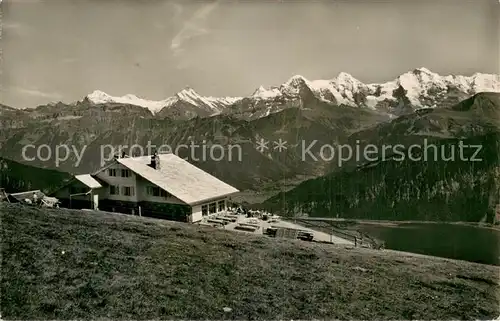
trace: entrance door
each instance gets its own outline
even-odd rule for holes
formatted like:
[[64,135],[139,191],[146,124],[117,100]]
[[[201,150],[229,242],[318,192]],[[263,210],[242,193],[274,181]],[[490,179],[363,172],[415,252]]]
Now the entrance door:
[[98,209],[98,204],[99,198],[98,194],[94,194],[96,195],[93,195],[93,209],[96,210]]

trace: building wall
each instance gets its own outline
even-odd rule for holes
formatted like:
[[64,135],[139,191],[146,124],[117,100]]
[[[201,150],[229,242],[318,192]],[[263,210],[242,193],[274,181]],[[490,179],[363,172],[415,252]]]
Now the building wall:
[[[71,188],[78,188],[87,191],[89,190],[89,188],[79,181],[75,180],[75,181],[64,187],[58,190],[53,194],[51,195],[53,196],[60,199],[69,199],[69,197],[71,193]],[[80,196],[74,196],[75,199],[89,199],[83,195],[78,195]]]
[[[224,210],[227,209],[228,202],[227,197],[223,197],[192,206],[187,205],[179,199],[169,194],[161,196],[155,196],[148,193],[148,187],[156,187],[156,186],[130,170],[128,177],[122,177],[122,170],[128,169],[120,163],[116,162],[102,170],[95,175],[99,180],[103,181],[105,186],[102,188],[93,190],[93,193],[99,195],[99,203],[98,205],[100,210],[139,215],[139,207],[141,212],[142,216],[146,216],[183,221],[198,222],[202,220],[204,216],[208,216],[220,213],[219,204],[219,200],[224,202]],[[69,198],[70,190],[71,186],[84,187],[86,186],[76,180],[74,185],[68,186],[56,192],[53,196],[61,200],[64,205]],[[77,204],[82,204],[80,208],[91,208],[91,195],[77,196],[72,197],[72,203]],[[203,215],[203,210],[204,206],[210,207],[212,203],[216,203],[216,209],[215,213],[207,213],[207,215]],[[133,195],[123,195],[123,186],[133,187]],[[110,194],[110,185],[119,187],[119,195]],[[116,176],[110,176],[110,169],[114,169]],[[88,205],[84,206],[84,202],[88,202]]]
[[192,212],[191,221],[193,222],[197,222],[201,221],[203,217],[202,214],[202,209],[201,205],[195,205],[193,206],[192,207]]
[[108,199],[100,202],[100,209],[105,211],[136,215],[140,215],[144,217],[148,217],[185,222],[188,222],[191,214],[191,208],[189,205],[164,203],[144,202],[135,202],[111,200]]
[[[118,163],[113,164],[100,172],[96,174],[96,177],[108,184],[105,188],[106,190],[103,196],[103,198],[111,200],[121,201],[136,202],[138,201],[137,176],[134,172],[130,171],[130,177],[122,177],[121,174],[122,170],[127,170],[126,167]],[[127,186],[133,187],[134,191],[133,195],[128,196],[123,194],[123,187]],[[119,186],[119,195],[110,194],[110,189],[109,185],[114,186]],[[109,169],[114,169],[116,173],[116,176],[109,176]]]
[[[219,214],[227,209],[227,197],[222,197],[224,198],[221,198],[210,201],[195,205],[192,206],[192,222],[196,222],[200,221],[205,217],[206,217]],[[207,215],[203,215],[202,211],[203,207],[203,206],[207,206],[209,208],[211,203],[215,203],[214,202],[216,203],[216,212],[212,214],[208,213]],[[224,201],[224,208],[221,212],[219,209],[218,202],[220,201]]]
[[[227,208],[227,198],[220,198],[215,200],[197,205],[191,206],[185,204],[177,203],[156,202],[148,201],[131,202],[129,201],[106,200],[100,201],[99,206],[101,210],[120,213],[137,215],[141,214],[141,216],[158,218],[163,219],[195,223],[201,221],[205,217],[219,214]],[[204,205],[208,206],[214,201],[217,205],[215,213],[204,216],[202,213],[202,209]],[[219,212],[218,201],[224,201],[224,209]]]
[[[169,203],[174,204],[186,204],[172,195],[167,197],[161,196],[155,196],[148,194],[148,186],[154,187],[156,186],[130,170],[130,177],[121,177],[121,171],[122,169],[126,170],[126,167],[118,163],[116,163],[98,173],[96,176],[109,185],[118,186],[120,187],[120,195],[114,195],[110,194],[110,187],[107,185],[105,195],[102,195],[102,198],[118,201],[137,202]],[[122,186],[130,186],[134,188],[134,195],[126,196],[128,195],[123,195]],[[109,176],[109,169],[115,169],[117,176]]]
[[[93,189],[90,195],[76,195],[72,196],[70,201],[70,195],[75,193],[86,192],[90,190],[90,188],[84,184],[77,180],[51,194],[51,196],[55,197],[61,202],[61,206],[64,207],[77,209],[86,208],[93,208],[93,203],[92,195],[99,195],[99,201],[104,198],[106,192],[106,188]],[[74,187],[75,189],[79,189],[82,191],[73,191]]]

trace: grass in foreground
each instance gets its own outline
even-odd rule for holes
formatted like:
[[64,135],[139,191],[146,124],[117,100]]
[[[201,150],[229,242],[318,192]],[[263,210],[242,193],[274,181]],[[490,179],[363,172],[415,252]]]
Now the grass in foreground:
[[[64,210],[45,210],[0,204],[2,247],[1,314],[4,319],[94,319],[98,318],[127,319],[307,319],[315,318],[334,319],[493,319],[499,316],[498,267],[457,261],[359,249],[340,248],[329,245],[268,238],[172,222],[117,215]],[[223,312],[225,307],[231,308],[231,312]]]

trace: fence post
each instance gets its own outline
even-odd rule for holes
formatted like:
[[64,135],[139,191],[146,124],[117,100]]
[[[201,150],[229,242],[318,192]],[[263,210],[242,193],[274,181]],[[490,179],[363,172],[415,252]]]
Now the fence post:
[[142,216],[141,210],[141,206],[138,207],[138,212],[139,216]]

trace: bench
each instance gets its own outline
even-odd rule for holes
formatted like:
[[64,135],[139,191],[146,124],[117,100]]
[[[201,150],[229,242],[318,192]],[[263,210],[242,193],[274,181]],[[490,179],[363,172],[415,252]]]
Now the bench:
[[264,233],[264,234],[272,237],[276,237],[276,236],[278,229],[274,228],[270,227],[272,228],[267,228]]
[[256,229],[260,229],[261,226],[257,224],[243,223],[238,224],[241,226],[245,226],[252,227]]
[[209,226],[213,227],[215,225],[210,223],[204,222],[200,222],[196,224],[199,224],[197,225],[204,226]]
[[312,241],[314,237],[314,234],[311,232],[302,230],[298,232],[297,237],[299,239],[308,241]]
[[219,219],[221,220],[228,223],[233,223],[237,221],[237,219],[235,218],[223,217]]
[[245,225],[239,225],[234,228],[236,230],[240,230],[254,232],[258,229],[256,228],[251,226]]
[[229,223],[218,219],[208,219],[207,222],[209,223],[213,223],[217,224],[226,225]]

